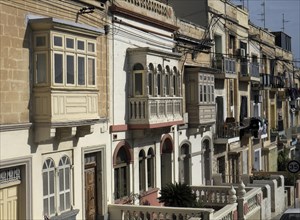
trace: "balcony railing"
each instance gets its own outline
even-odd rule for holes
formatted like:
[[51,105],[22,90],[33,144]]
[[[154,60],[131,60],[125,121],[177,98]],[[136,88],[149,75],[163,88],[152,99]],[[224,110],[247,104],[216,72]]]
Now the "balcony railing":
[[138,205],[119,205],[113,204],[115,205],[108,205],[108,211],[111,219],[126,220],[146,220],[150,219],[171,220],[175,219],[178,220],[187,220],[193,217],[196,219],[206,220],[215,219],[213,216],[214,209],[208,208],[191,208],[169,207],[146,206]]
[[255,77],[257,79],[254,81],[260,81],[259,65],[257,63],[247,62],[242,62],[240,65],[241,78],[242,77],[248,77],[251,79],[249,80],[254,80]]
[[129,124],[151,124],[171,122],[183,120],[182,105],[183,99],[180,97],[174,97],[170,98],[166,97],[152,97],[148,98],[129,98]]
[[197,201],[204,205],[217,206],[223,206],[232,203],[231,200],[231,196],[230,192],[231,188],[228,186],[192,186],[192,190],[193,192],[196,196]]
[[219,72],[222,73],[223,73],[231,75],[236,75],[236,63],[235,59],[230,58],[226,57],[217,57],[214,59],[213,66],[213,67],[221,71]]
[[239,140],[240,131],[239,127],[239,123],[237,122],[228,122],[221,125],[217,125],[217,130],[216,137],[219,139],[232,139],[239,138],[236,140]]

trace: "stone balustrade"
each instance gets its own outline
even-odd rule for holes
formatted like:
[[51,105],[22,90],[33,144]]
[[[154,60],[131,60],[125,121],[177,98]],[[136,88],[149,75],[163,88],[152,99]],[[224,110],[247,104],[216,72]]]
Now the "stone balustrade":
[[245,186],[243,182],[242,181],[239,185],[238,190],[238,219],[260,219],[261,215],[261,207],[262,195],[262,191],[260,187],[255,187],[250,190],[247,192],[245,188]]
[[213,214],[214,210],[209,208],[191,208],[169,207],[146,206],[138,205],[118,205],[114,204],[108,206],[109,216],[110,214],[110,219],[127,220],[148,220],[153,219],[167,220],[178,219],[187,220],[193,218],[193,219],[204,220],[214,219]]
[[236,202],[236,193],[235,189],[229,186],[192,186],[192,190],[196,195],[197,200],[200,204],[205,205],[210,204],[208,205],[215,206],[223,206],[228,204],[232,204]]
[[213,219],[224,220],[236,220],[238,215],[237,208],[237,203],[233,203],[235,204],[229,204],[224,207],[221,209],[217,211],[213,214]]

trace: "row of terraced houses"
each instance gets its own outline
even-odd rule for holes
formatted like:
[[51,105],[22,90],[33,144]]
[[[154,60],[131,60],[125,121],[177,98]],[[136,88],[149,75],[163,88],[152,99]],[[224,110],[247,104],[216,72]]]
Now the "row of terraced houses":
[[[284,150],[290,158],[299,159],[297,148],[297,137],[300,133],[300,72],[293,63],[293,55],[291,51],[291,38],[283,32],[272,32],[251,23],[247,9],[224,0],[179,1],[129,0],[11,0],[0,2],[0,55],[1,59],[0,74],[0,219],[191,219],[270,219],[272,215],[280,213],[296,199],[295,188],[284,186],[284,175],[277,174],[278,154]],[[191,186],[204,208],[187,208],[165,207],[156,200],[161,189],[167,183],[185,183]],[[251,177],[256,173],[262,173],[269,178],[255,180]]]

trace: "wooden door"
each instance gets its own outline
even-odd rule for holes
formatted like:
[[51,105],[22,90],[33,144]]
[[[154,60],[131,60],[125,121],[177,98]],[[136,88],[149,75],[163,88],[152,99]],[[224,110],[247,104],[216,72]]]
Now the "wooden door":
[[18,219],[17,212],[17,206],[18,196],[17,198],[18,187],[16,186],[11,187],[5,188],[0,190],[0,219],[2,220],[7,219],[11,220]]
[[85,167],[85,191],[86,215],[86,219],[89,220],[95,220],[97,215],[97,197],[96,178],[96,165],[90,165]]

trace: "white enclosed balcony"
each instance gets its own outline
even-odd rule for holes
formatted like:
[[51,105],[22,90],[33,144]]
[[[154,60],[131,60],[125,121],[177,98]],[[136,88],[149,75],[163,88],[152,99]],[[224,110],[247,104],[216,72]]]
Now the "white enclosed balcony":
[[183,124],[183,98],[181,92],[181,74],[177,68],[180,55],[176,53],[155,50],[148,48],[136,48],[132,49],[128,49],[129,63],[128,77],[129,81],[128,116],[129,128],[134,129],[154,128],[171,126],[178,124]]

